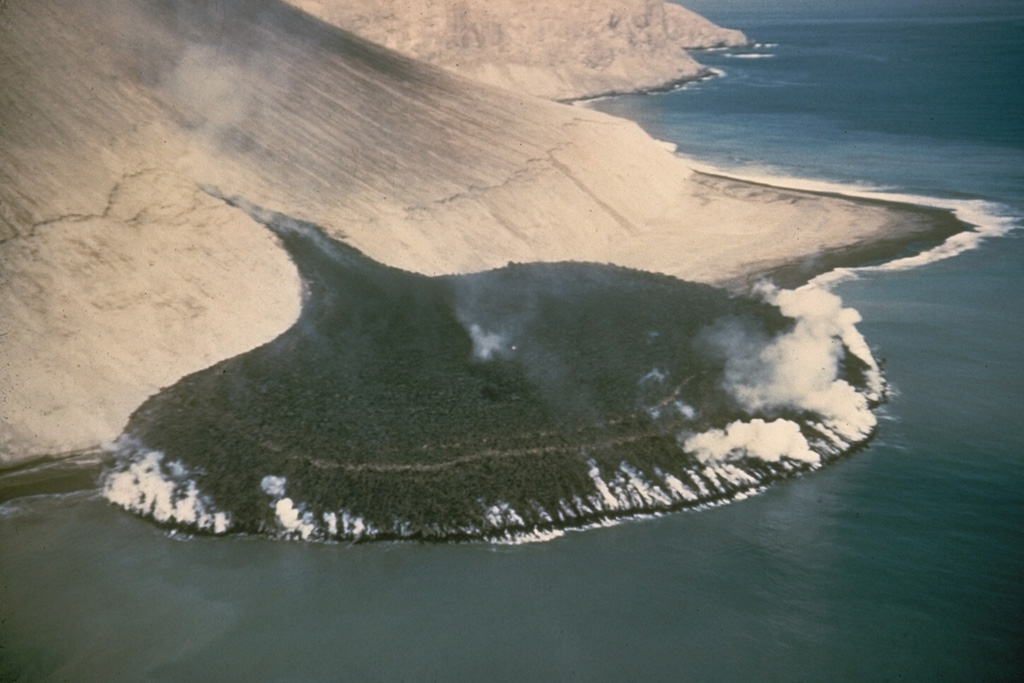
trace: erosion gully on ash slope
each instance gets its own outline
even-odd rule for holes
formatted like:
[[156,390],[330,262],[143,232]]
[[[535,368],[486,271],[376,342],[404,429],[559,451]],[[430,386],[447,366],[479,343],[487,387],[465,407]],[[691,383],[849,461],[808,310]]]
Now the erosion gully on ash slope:
[[168,526],[192,532],[261,534],[302,539],[526,539],[629,516],[739,499],[775,480],[812,470],[869,439],[876,423],[869,407],[885,393],[877,367],[854,325],[858,315],[823,290],[763,290],[755,297],[736,295],[710,286],[619,267],[579,263],[519,264],[471,275],[429,277],[380,265],[309,224],[228,198],[278,235],[302,274],[307,290],[301,318],[273,342],[189,376],[151,398],[134,413],[119,444],[114,466],[105,474],[104,493],[110,501]]

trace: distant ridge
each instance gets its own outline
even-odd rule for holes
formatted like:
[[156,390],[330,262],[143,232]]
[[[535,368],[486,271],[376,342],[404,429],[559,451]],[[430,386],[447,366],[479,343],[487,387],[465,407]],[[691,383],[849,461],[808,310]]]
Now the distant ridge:
[[570,2],[551,2],[547,0],[490,0],[483,2],[464,0],[287,0],[318,17],[406,55],[498,87],[555,100],[566,100],[651,89],[699,77],[708,71],[687,54],[686,49],[744,45],[748,40],[741,31],[722,28],[684,7],[660,0],[574,0]]

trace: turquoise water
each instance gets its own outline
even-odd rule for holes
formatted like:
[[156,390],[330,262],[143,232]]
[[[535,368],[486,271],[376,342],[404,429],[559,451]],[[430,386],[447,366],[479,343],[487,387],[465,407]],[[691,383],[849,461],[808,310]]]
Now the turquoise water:
[[[382,544],[351,547],[245,539],[176,539],[88,494],[18,502],[0,512],[0,680],[140,681],[223,680],[317,681],[432,680],[858,681],[1019,680],[1024,676],[1024,422],[1019,417],[1024,379],[1024,238],[1014,232],[949,259],[905,271],[862,273],[835,288],[865,318],[860,326],[896,393],[882,410],[879,436],[869,448],[828,468],[740,503],[567,535],[551,542],[516,546]],[[669,95],[608,99],[595,106],[627,116],[709,164],[741,174],[810,178],[954,200],[987,199],[990,212],[1024,217],[1021,17],[997,21],[928,16],[851,17],[819,8],[812,21],[795,22],[732,2],[726,20],[765,46],[749,51],[775,56],[750,59],[707,52],[702,59],[726,75]]]

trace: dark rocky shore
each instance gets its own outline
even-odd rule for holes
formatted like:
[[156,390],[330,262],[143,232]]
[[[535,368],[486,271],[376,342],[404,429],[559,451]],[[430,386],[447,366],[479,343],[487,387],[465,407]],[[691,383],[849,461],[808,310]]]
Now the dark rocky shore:
[[[231,200],[278,234],[309,287],[303,313],[294,327],[273,342],[189,376],[151,398],[132,415],[106,487],[110,499],[158,521],[189,530],[350,539],[467,539],[582,525],[613,517],[713,503],[757,489],[772,480],[812,469],[818,464],[783,458],[773,462],[741,455],[726,462],[707,462],[681,448],[681,435],[720,429],[738,418],[795,421],[809,441],[822,438],[817,416],[790,409],[744,410],[724,386],[726,358],[707,335],[716,322],[729,321],[765,343],[792,329],[794,322],[768,303],[704,285],[619,267],[577,263],[519,264],[472,275],[431,278],[381,265],[325,235],[315,226]],[[862,363],[848,353],[844,367],[850,382],[864,384]],[[152,487],[174,489],[165,501]]]

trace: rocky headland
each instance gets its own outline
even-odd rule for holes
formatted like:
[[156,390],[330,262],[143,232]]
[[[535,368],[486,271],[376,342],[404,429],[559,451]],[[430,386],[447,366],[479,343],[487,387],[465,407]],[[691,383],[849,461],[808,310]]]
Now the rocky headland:
[[554,100],[566,100],[654,89],[700,77],[708,72],[688,54],[687,49],[744,45],[748,41],[742,32],[720,27],[679,5],[659,0],[583,0],[566,3],[506,0],[471,2],[464,0],[288,0],[318,17],[405,55],[497,87]]

